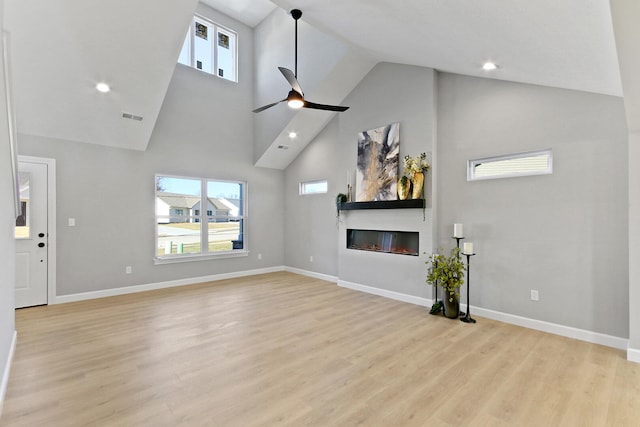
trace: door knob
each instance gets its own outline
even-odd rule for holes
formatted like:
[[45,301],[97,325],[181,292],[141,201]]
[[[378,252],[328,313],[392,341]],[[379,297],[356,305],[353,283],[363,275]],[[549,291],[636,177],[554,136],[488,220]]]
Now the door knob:
[[38,247],[42,248],[43,247],[45,246],[45,243],[41,242],[39,244],[38,242]]

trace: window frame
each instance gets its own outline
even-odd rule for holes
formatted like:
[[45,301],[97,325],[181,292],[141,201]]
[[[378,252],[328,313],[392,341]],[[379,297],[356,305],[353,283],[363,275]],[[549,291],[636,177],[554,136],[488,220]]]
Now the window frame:
[[[179,55],[177,62],[188,67],[231,82],[238,83],[238,53],[239,37],[237,32],[225,26],[219,24],[210,19],[198,14],[194,14],[192,18]],[[197,68],[195,62],[195,51],[194,47],[195,41],[195,33],[194,28],[197,21],[207,25],[210,31],[212,39],[212,50],[211,54],[212,60],[212,72]],[[223,77],[218,74],[218,45],[217,40],[219,31],[231,35],[236,39],[232,50],[234,63],[234,70],[232,78],[227,77]],[[189,65],[179,61],[185,44],[188,50]]]
[[[467,181],[474,181],[496,179],[529,176],[553,174],[553,153],[551,148],[546,149],[524,152],[502,155],[480,158],[467,160]],[[528,171],[508,173],[496,175],[484,176],[476,176],[475,172],[477,167],[481,164],[509,160],[539,156],[542,155],[548,155],[547,167],[545,170],[535,171]]]
[[[299,184],[299,195],[303,196],[310,195],[315,195],[324,194],[328,193],[328,179],[321,179],[320,180],[306,181],[301,181]],[[306,187],[314,184],[318,184],[320,183],[324,183],[325,187],[324,191],[316,191],[312,192],[306,191]]]
[[[158,173],[154,175],[154,216],[155,220],[154,231],[154,254],[153,258],[154,264],[165,264],[239,257],[249,256],[247,232],[248,216],[248,181],[187,176]],[[169,178],[195,180],[200,180],[200,204],[206,206],[207,200],[207,183],[212,182],[232,183],[241,185],[241,203],[238,214],[234,219],[241,224],[242,244],[242,249],[233,249],[224,251],[208,252],[208,228],[210,219],[222,218],[215,215],[208,215],[200,209],[200,215],[186,215],[178,218],[183,219],[194,219],[194,223],[200,223],[200,250],[206,248],[207,252],[188,253],[163,255],[158,255],[159,241],[159,218],[176,218],[176,214],[158,215],[157,202],[158,193],[157,186],[158,178]]]

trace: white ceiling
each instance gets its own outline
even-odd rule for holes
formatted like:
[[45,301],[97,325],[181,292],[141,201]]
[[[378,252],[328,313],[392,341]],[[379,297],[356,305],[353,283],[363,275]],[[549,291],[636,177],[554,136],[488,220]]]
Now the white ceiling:
[[[183,0],[176,2],[164,2],[161,8],[156,0],[120,0],[98,1],[74,0],[4,0],[4,28],[10,32],[14,99],[18,132],[67,140],[140,150],[146,149],[170,81],[185,34],[198,0]],[[108,83],[112,89],[111,93],[103,94],[96,91],[95,86],[100,80]],[[143,117],[142,122],[122,118],[123,112]]]
[[[202,0],[208,5],[253,27],[277,7],[287,10],[296,7],[303,11],[303,21],[339,39],[375,60],[417,65],[444,71],[621,96],[622,92],[608,0],[272,0]],[[197,5],[197,0],[158,3],[154,0],[113,0],[97,2],[82,0],[4,0],[4,26],[11,32],[13,79],[19,132],[56,138],[141,150],[146,149],[169,83],[188,23]],[[102,79],[111,84],[113,91],[105,96],[94,91],[95,84]],[[496,61],[500,68],[492,73],[481,71],[484,60]],[[144,117],[141,122],[122,119],[122,112]]]
[[[297,8],[303,11],[302,20],[339,38],[367,53],[377,60],[429,67],[442,71],[621,96],[622,92],[609,4],[608,0],[386,0],[272,0],[206,0],[207,4],[242,21],[244,17],[237,10],[250,9],[264,13],[263,17],[272,11],[268,6],[273,3],[286,10]],[[483,71],[481,67],[486,60],[496,61],[500,69],[490,73]],[[252,26],[261,18],[251,14],[245,22]]]
[[199,0],[204,4],[208,5],[212,8],[222,12],[231,17],[253,28],[258,24],[270,13],[276,8],[275,4],[268,0]]

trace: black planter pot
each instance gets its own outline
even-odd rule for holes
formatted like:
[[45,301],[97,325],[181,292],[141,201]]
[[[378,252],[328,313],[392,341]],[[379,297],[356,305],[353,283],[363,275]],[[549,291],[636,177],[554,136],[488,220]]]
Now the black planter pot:
[[444,289],[444,294],[442,300],[443,310],[444,316],[451,319],[455,319],[459,317],[460,309],[459,301],[455,293],[455,290]]

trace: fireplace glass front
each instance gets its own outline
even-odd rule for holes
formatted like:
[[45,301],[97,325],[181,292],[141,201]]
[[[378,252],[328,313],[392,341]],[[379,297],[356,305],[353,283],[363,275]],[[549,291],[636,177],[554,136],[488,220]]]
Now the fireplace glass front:
[[405,255],[419,256],[419,232],[394,231],[376,230],[347,229],[347,248],[349,249],[380,252]]

